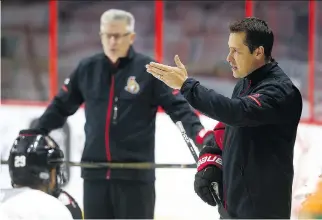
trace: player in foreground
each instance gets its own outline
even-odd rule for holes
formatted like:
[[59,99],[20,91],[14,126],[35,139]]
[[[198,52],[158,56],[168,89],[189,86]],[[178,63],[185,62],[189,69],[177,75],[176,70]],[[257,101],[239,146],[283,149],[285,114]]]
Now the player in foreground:
[[1,219],[17,219],[22,220],[26,219],[41,220],[45,219],[54,220],[59,219],[63,220],[78,219],[82,219],[81,211],[74,199],[64,191],[60,187],[64,180],[63,173],[61,167],[64,157],[63,152],[52,138],[43,134],[38,130],[31,129],[29,130],[21,130],[18,137],[15,140],[10,152],[8,163],[9,163],[9,170],[13,189],[1,189],[0,196],[0,213]]
[[[221,165],[213,158],[222,157],[223,191],[223,197],[226,209],[232,218],[247,219],[253,218],[262,219],[278,218],[283,219],[289,219],[291,214],[292,185],[294,173],[293,162],[293,153],[297,130],[302,111],[302,98],[299,91],[286,74],[272,57],[272,51],[274,40],[273,32],[263,20],[251,17],[237,21],[230,25],[229,29],[230,33],[228,41],[229,52],[227,58],[232,70],[234,77],[239,79],[235,87],[231,99],[201,85],[197,80],[188,77],[187,71],[177,55],[175,58],[176,68],[153,62],[146,66],[148,72],[172,88],[179,90],[193,107],[208,116],[225,124],[225,135],[223,151],[213,146],[206,146],[200,151],[199,159],[198,174],[195,179],[195,189],[198,195],[210,205],[217,205],[210,195],[209,188],[213,182],[221,181]],[[211,168],[212,172],[206,172]]]

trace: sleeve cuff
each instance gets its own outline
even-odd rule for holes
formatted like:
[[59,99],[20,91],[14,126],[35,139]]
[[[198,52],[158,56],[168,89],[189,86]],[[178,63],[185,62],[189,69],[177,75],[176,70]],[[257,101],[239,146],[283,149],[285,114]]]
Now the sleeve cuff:
[[187,78],[184,82],[180,90],[181,94],[187,93],[190,90],[198,83],[198,81],[192,78]]

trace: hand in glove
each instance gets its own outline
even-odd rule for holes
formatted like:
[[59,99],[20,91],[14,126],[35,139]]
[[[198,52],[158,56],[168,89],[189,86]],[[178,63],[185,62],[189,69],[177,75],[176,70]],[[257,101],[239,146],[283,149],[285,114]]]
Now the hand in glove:
[[197,194],[202,200],[210,205],[215,206],[216,203],[212,196],[210,189],[213,183],[217,184],[218,188],[218,196],[222,201],[223,195],[222,170],[222,157],[221,159],[222,152],[225,127],[220,121],[216,126],[213,131],[207,131],[199,143],[202,143],[204,147],[201,149],[197,166],[197,172],[195,176],[194,189]]

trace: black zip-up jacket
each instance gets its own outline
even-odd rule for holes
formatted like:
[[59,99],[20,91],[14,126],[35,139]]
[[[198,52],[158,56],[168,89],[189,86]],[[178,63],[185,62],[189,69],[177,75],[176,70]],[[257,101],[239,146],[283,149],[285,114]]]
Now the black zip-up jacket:
[[[152,59],[136,52],[131,47],[126,57],[119,59],[118,64],[114,66],[103,53],[92,56],[81,61],[77,68],[65,82],[62,88],[41,117],[36,127],[49,131],[62,127],[68,117],[76,112],[80,105],[84,103],[86,121],[85,128],[85,145],[81,160],[83,162],[155,162],[155,127],[157,108],[161,106],[173,121],[182,121],[189,137],[194,140],[199,131],[203,128],[198,117],[179,91],[174,91],[145,71],[145,65],[152,61]],[[155,170],[123,169],[82,169],[82,178],[89,178],[126,179],[132,180],[155,181]]]
[[225,97],[200,85],[197,81],[189,78],[184,82],[181,92],[193,107],[212,118],[226,124],[224,148],[223,153],[223,180],[225,205],[230,215],[235,218],[247,219],[252,218],[263,218],[268,219],[273,218],[290,219],[293,172],[293,153],[297,130],[302,111],[302,98],[299,91],[275,61],[263,66],[237,82],[231,98]]

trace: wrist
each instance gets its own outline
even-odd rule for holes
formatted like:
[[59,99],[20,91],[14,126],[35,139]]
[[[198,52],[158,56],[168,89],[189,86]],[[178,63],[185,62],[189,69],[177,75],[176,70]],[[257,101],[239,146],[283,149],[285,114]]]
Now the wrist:
[[208,133],[212,131],[207,131],[206,129],[202,128],[198,133],[196,137],[196,144],[199,145],[203,145],[204,139],[205,136],[210,134]]
[[182,80],[181,84],[179,89],[181,89],[187,80],[188,78],[186,75]]
[[205,146],[200,150],[199,157],[199,158],[207,154],[218,155],[222,156],[220,155],[222,155],[222,151],[219,147],[215,146]]
[[216,154],[220,154],[221,156],[222,149],[221,144],[222,146],[222,143],[216,141],[222,139],[217,136],[216,137],[216,132],[212,130],[209,130],[201,129],[197,135],[196,138],[195,142],[197,147],[200,149],[200,156],[203,154],[207,153]]
[[182,94],[187,91],[194,87],[194,86],[198,81],[195,80],[195,79],[188,77],[187,77],[183,83],[180,89],[180,91]]

